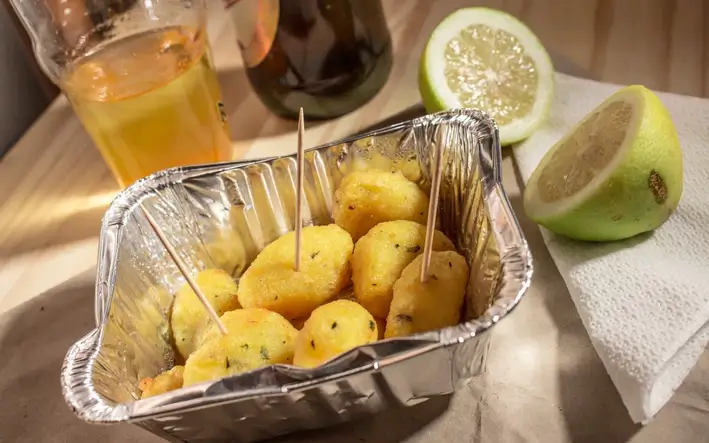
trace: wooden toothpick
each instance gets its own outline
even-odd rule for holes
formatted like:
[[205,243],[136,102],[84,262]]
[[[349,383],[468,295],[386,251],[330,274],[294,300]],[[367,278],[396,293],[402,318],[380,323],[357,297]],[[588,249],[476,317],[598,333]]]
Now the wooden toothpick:
[[218,315],[201,290],[196,282],[190,274],[189,270],[165,235],[157,222],[141,203],[140,207],[149,223],[159,239],[173,260],[191,288],[197,296],[201,302],[211,318],[217,325],[222,334],[227,335],[228,331],[220,319]]
[[443,134],[444,128],[440,127],[438,131],[435,144],[434,165],[432,173],[432,178],[426,230],[423,258],[420,277],[420,281],[423,283],[427,282],[432,251],[432,246],[435,228],[440,188],[440,183],[442,172],[442,166]]
[[294,269],[297,273],[300,269],[301,259],[302,214],[303,185],[304,165],[303,141],[304,135],[304,117],[302,106],[299,111],[298,126],[297,153],[296,188],[295,230],[295,258]]

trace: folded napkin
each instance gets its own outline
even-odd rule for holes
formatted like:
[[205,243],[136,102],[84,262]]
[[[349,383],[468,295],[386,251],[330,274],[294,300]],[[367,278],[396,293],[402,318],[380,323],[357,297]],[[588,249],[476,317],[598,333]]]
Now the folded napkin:
[[[664,225],[651,235],[614,243],[596,244],[577,242],[556,235],[542,228],[542,233],[551,255],[568,287],[579,314],[595,348],[635,422],[647,422],[666,403],[694,365],[709,342],[709,100],[664,93],[657,93],[674,119],[683,151],[684,171],[684,189],[679,208]],[[543,155],[560,137],[597,105],[621,87],[557,74],[555,98],[548,122],[525,142],[514,148],[514,155],[525,183]]]

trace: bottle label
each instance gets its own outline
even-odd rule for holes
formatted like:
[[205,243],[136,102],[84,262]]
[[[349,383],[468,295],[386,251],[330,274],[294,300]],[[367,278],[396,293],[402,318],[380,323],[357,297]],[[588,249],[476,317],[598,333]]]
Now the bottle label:
[[269,52],[273,44],[276,35],[279,17],[279,0],[226,0],[226,7],[230,9],[229,13],[235,26],[238,42],[244,62],[247,67],[254,67],[261,63]]

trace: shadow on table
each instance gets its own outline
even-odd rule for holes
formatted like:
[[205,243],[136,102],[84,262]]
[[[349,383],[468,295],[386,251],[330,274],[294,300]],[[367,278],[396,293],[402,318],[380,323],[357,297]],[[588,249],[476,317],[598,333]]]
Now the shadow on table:
[[[425,428],[433,423],[446,412],[450,405],[452,396],[447,396],[434,397],[418,405],[406,408],[397,408],[385,411],[373,417],[365,418],[348,423],[318,430],[301,432],[269,440],[266,443],[326,443],[336,441],[340,443],[393,443],[402,442],[419,433],[425,433]],[[415,441],[420,441],[421,436]]]
[[[48,249],[86,240],[99,234],[100,221],[109,203],[119,191],[117,184],[101,159],[99,154],[83,128],[73,116],[73,110],[64,100],[51,106],[42,116],[42,125],[32,127],[14,149],[19,150],[17,154],[4,159],[18,164],[37,163],[37,167],[28,173],[26,168],[6,165],[4,175],[0,181],[8,187],[0,198],[0,204],[6,215],[0,222],[0,230],[9,235],[0,243],[0,259],[14,257],[40,249]],[[81,171],[80,179],[68,177],[64,179],[46,180],[39,177],[51,170],[67,171],[74,170]],[[38,152],[30,146],[43,146],[47,152]],[[69,151],[64,145],[66,140],[71,140],[73,144]],[[48,146],[46,127],[52,135]],[[16,191],[10,194],[10,188]]]
[[[557,328],[558,364],[554,366],[557,370],[561,413],[565,419],[565,424],[571,441],[575,443],[614,443],[627,442],[641,427],[633,423],[601,361],[594,349],[579,317],[572,300],[567,291],[538,291],[545,299],[541,301]],[[525,216],[521,195],[510,196],[510,202],[524,232],[536,262],[553,263],[538,227]],[[552,279],[561,280],[558,271],[549,265],[547,275],[538,272],[543,270],[535,267],[534,280],[547,282]],[[514,170],[520,191],[525,188],[516,165]],[[511,150],[505,150],[505,157],[511,156]],[[563,283],[559,281],[557,287],[563,287]]]
[[380,129],[399,123],[420,117],[426,115],[426,111],[422,103],[417,103],[417,104],[401,111],[387,118],[381,120],[374,124],[365,127],[356,132],[359,134]]
[[[94,271],[92,270],[0,316],[0,383],[0,440],[15,443],[60,442],[85,443],[157,443],[163,440],[131,425],[98,426],[85,424],[76,418],[65,403],[60,389],[59,376],[64,357],[70,346],[94,327]],[[325,442],[335,438],[343,442],[397,442],[416,432],[445,411],[449,401],[449,397],[433,398],[420,405],[402,410],[392,410],[372,418],[320,431],[311,431],[282,438],[273,442],[305,442],[315,440]],[[398,423],[395,429],[390,426],[394,422]]]
[[0,353],[3,357],[0,361],[0,440],[15,443],[61,442],[84,443],[100,442],[105,443],[158,443],[162,441],[131,425],[103,426],[87,425],[76,418],[65,403],[60,389],[59,376],[65,354],[71,345],[94,327],[94,271],[92,270],[0,316]]
[[[256,96],[244,70],[240,68],[220,69],[217,74],[223,92],[225,111],[230,118],[229,124],[232,141],[242,141],[265,137],[297,132],[297,120],[291,120],[279,117],[267,108]],[[312,128],[327,122],[325,121],[314,121],[308,120],[305,128]],[[241,111],[238,120],[232,117],[237,110]],[[243,112],[244,106],[249,112]]]

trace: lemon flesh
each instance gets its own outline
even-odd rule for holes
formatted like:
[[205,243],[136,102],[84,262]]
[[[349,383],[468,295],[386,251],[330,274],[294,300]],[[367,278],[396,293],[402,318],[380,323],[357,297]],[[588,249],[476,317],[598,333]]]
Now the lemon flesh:
[[553,97],[553,66],[547,53],[538,39],[528,27],[512,16],[504,12],[486,8],[475,7],[461,9],[453,13],[441,22],[432,33],[423,54],[419,71],[419,90],[427,113],[462,107],[478,109],[489,114],[498,125],[501,145],[509,145],[527,137],[546,119]]
[[546,153],[530,177],[524,192],[524,209],[530,219],[552,231],[575,239],[591,241],[608,241],[624,239],[656,229],[664,223],[678,206],[683,186],[683,172],[682,153],[675,127],[668,112],[658,97],[643,86],[628,86],[615,93],[592,111]]

